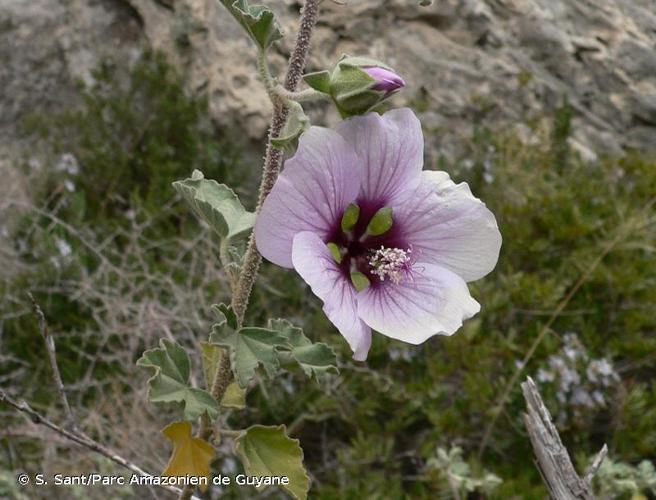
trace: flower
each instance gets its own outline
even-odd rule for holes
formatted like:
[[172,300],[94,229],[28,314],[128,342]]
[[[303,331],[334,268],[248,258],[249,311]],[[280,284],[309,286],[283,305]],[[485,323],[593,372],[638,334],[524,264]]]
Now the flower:
[[363,67],[362,69],[371,77],[376,81],[372,88],[373,90],[384,91],[386,92],[386,96],[396,91],[405,86],[405,81],[398,75],[392,71],[382,67],[377,66]]
[[481,201],[474,197],[466,183],[454,184],[445,172],[423,171],[423,138],[420,122],[409,108],[389,111],[383,115],[372,113],[342,121],[335,130],[313,126],[301,136],[297,152],[290,158],[266,200],[256,222],[255,236],[258,249],[265,258],[278,265],[295,269],[324,303],[323,310],[351,346],[356,360],[366,360],[373,329],[386,336],[417,345],[435,334],[450,335],[480,310],[480,305],[470,296],[466,283],[483,277],[495,267],[502,242],[494,216]]

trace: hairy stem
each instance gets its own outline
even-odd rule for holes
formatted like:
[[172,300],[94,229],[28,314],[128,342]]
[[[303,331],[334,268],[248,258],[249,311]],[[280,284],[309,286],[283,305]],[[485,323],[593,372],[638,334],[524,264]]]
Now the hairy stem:
[[[282,163],[282,151],[273,147],[271,139],[279,136],[288,116],[288,108],[271,94],[269,75],[264,55],[258,56],[258,69],[262,75],[274,105],[274,111],[270,125],[262,177],[258,197],[256,213],[259,213],[263,203],[270,192],[279,173]],[[289,62],[283,89],[289,92],[294,92],[302,76],[310,46],[311,35],[316,24],[319,0],[306,0],[301,13],[300,26]],[[256,247],[253,231],[249,239],[237,285],[232,297],[231,305],[237,317],[239,326],[242,325],[252,289],[258,273],[261,257]],[[229,355],[225,354],[221,359],[214,376],[211,391],[216,400],[220,402],[232,377]],[[203,439],[207,439],[212,435],[211,420],[205,414],[201,419],[198,436]],[[180,500],[188,500],[192,495],[193,487],[186,486],[180,496]]]
[[[302,76],[310,46],[311,35],[317,20],[318,0],[306,0],[301,16],[300,27],[296,40],[294,49],[291,55],[284,84],[284,89],[289,92],[294,92]],[[256,213],[259,213],[263,203],[270,192],[279,173],[282,163],[282,151],[273,147],[271,143],[272,138],[278,137],[287,119],[288,110],[286,106],[274,102],[274,111],[269,130],[269,137],[266,152],[262,178],[260,186]],[[261,257],[256,247],[254,233],[251,234],[245,254],[239,281],[232,300],[232,306],[241,325],[248,305],[251,292],[258,273]]]
[[256,61],[259,74],[271,101],[275,103],[277,98],[276,89],[277,84],[275,80],[271,74],[266,58],[267,54],[265,50],[259,50]]
[[291,92],[280,85],[276,85],[273,90],[277,97],[287,101],[304,102],[314,101],[322,99],[330,99],[331,96],[310,88],[300,91]]

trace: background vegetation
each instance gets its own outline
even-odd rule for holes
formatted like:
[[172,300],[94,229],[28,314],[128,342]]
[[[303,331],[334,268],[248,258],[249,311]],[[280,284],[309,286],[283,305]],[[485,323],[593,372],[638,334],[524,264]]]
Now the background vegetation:
[[[655,217],[656,159],[634,152],[589,163],[570,150],[571,112],[566,103],[552,115],[525,121],[533,139],[523,142],[512,132],[475,127],[463,159],[432,159],[425,167],[446,170],[458,181],[466,181],[497,216],[504,242],[497,270],[471,287],[483,310],[456,335],[412,347],[376,334],[367,364],[351,361],[349,348],[321,313],[320,303],[294,273],[265,264],[248,314],[253,323],[272,317],[288,317],[313,339],[327,342],[340,353],[341,373],[321,386],[293,373],[256,387],[248,394],[248,410],[231,412],[228,420],[236,427],[284,423],[301,442],[313,481],[310,498],[543,498],[545,494],[521,420],[524,403],[513,377],[518,370],[535,378],[581,471],[604,442],[611,451],[596,483],[604,498],[655,498],[656,492],[656,314]],[[197,351],[211,321],[210,304],[227,299],[228,288],[213,237],[175,196],[170,182],[188,176],[194,168],[236,189],[247,206],[253,207],[253,182],[260,164],[247,162],[228,133],[211,126],[205,100],[184,96],[180,79],[159,55],[147,54],[127,76],[109,62],[97,69],[95,86],[81,89],[84,99],[80,109],[58,116],[35,116],[23,125],[39,145],[18,169],[23,193],[0,200],[0,264],[4,270],[0,279],[0,383],[51,417],[60,416],[42,341],[25,292],[31,291],[44,310],[57,340],[61,372],[79,418],[95,437],[155,471],[163,470],[169,447],[159,432],[169,417],[145,402],[145,375],[133,365],[142,352],[167,335]],[[45,490],[17,490],[12,472],[115,470],[114,466],[73,447],[2,407],[0,497],[35,498]],[[48,498],[137,497],[142,491],[57,489],[48,492]],[[239,465],[229,456],[216,464],[219,471],[232,474]],[[227,489],[225,498],[254,498],[255,490]],[[279,498],[284,494],[269,489],[260,495]],[[501,397],[511,382],[508,399]]]

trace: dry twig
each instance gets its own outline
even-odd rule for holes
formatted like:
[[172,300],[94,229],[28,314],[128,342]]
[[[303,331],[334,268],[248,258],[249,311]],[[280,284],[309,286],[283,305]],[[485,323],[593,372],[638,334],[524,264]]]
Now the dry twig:
[[595,496],[592,489],[592,478],[600,466],[609,449],[604,445],[583,477],[579,477],[573,465],[568,452],[561,440],[557,430],[552,422],[550,414],[541,397],[533,380],[529,376],[521,386],[527,405],[527,412],[522,415],[534,450],[537,466],[549,491],[551,498],[558,500],[594,500]]
[[[25,401],[18,401],[9,396],[4,390],[0,389],[0,401],[27,415],[35,423],[49,428],[71,441],[102,455],[121,466],[143,477],[153,477],[153,475],[147,472],[137,465],[124,458],[113,451],[78,431],[64,429],[42,415],[29,406]],[[156,485],[173,493],[180,494],[182,490],[172,486]],[[199,500],[196,496],[191,498]]]
[[77,424],[68,401],[64,385],[60,373],[57,360],[54,337],[50,334],[47,322],[43,312],[31,293],[27,292],[33,307],[34,312],[38,319],[41,333],[44,340],[50,363],[53,377],[59,396],[61,402],[65,412],[67,425],[74,429],[77,429]]

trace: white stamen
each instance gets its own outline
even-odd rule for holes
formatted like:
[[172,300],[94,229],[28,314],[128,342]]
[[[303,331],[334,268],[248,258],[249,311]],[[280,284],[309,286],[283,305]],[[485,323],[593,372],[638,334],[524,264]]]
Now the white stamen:
[[389,279],[395,284],[400,284],[410,273],[414,262],[410,255],[412,251],[410,248],[406,250],[381,246],[379,249],[372,253],[368,261],[371,268],[371,272],[375,275],[382,281]]

